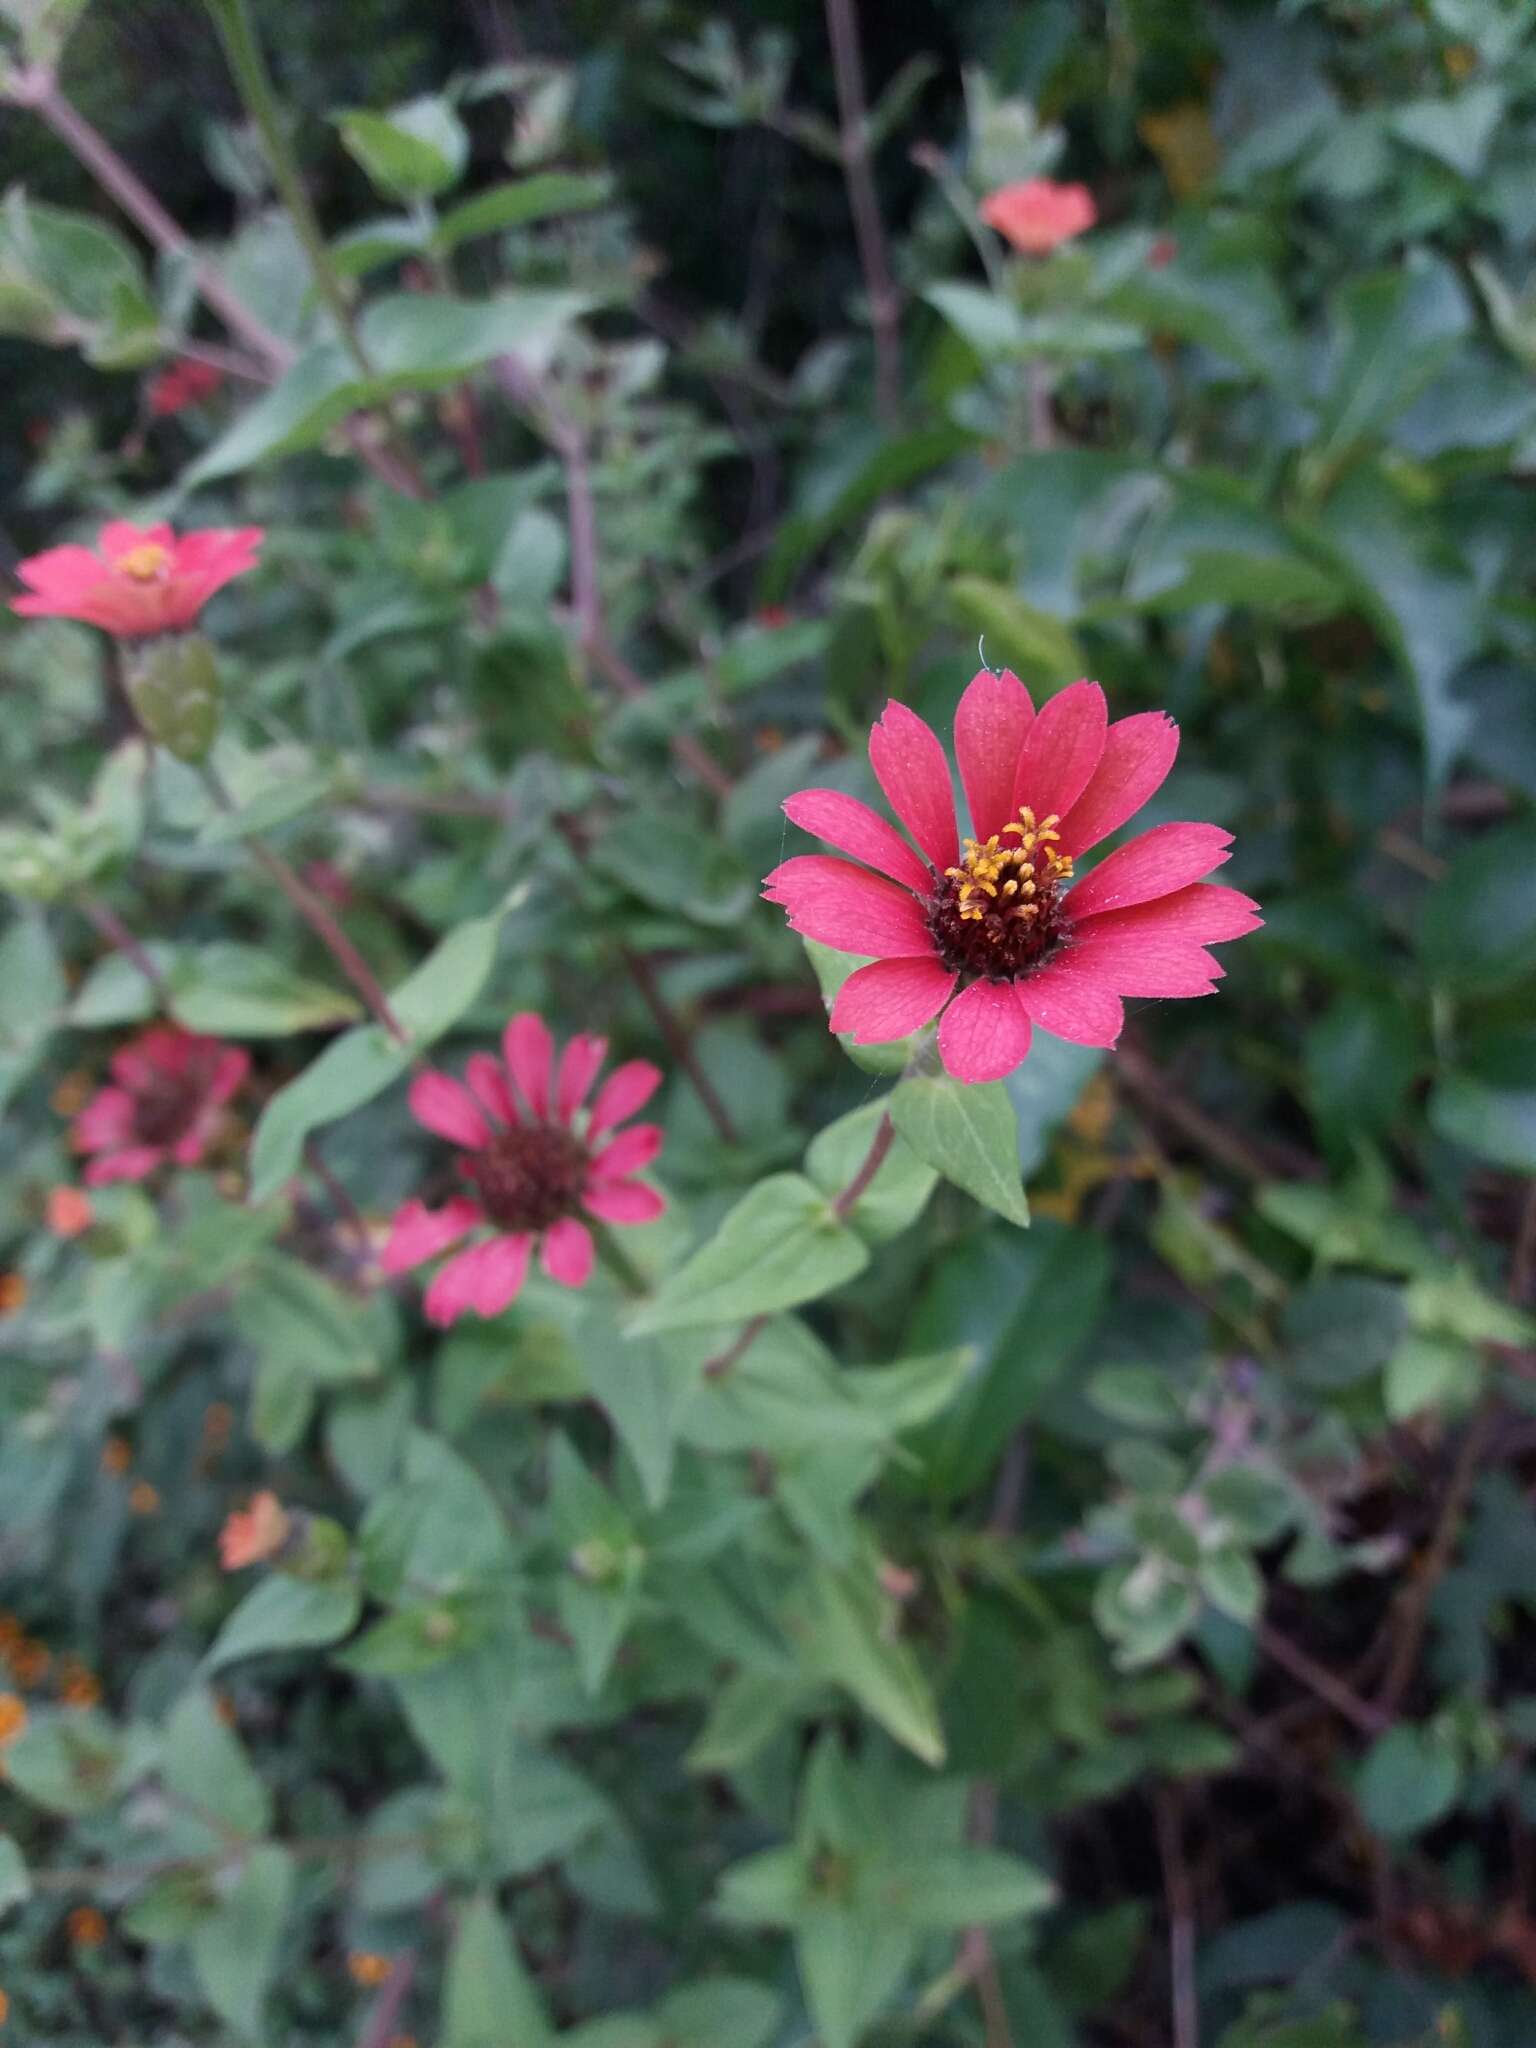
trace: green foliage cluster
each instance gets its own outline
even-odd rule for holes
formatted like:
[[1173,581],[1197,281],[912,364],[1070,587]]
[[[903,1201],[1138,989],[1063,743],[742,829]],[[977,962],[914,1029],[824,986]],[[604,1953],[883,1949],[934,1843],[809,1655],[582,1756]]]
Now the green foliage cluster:
[[[265,529],[262,564],[143,662],[64,618],[4,624],[0,964],[0,2041],[261,2048],[1127,2048],[1527,2048],[1536,2037],[1536,1521],[1536,1012],[1536,606],[1527,541],[1536,434],[1536,7],[1528,0],[1043,0],[1017,7],[486,8],[472,28],[418,5],[172,9],[211,95],[195,149],[154,156],[189,117],[120,103],[146,46],[107,0],[0,0],[11,187],[0,204],[0,329],[26,395],[5,453],[12,560],[124,518]],[[1184,742],[1147,819],[1219,818],[1265,919],[1209,1002],[1137,1006],[1114,1053],[1045,1036],[1008,1080],[961,1087],[917,1044],[859,1049],[825,1026],[853,958],[795,938],[757,891],[790,844],[780,804],[811,782],[873,797],[862,741],[889,694],[947,733],[978,647],[1046,698],[1079,673],[1101,677],[1116,713],[1168,708]],[[379,1256],[400,1205],[453,1192],[405,1099],[426,1057],[457,1073],[521,1009],[663,1067],[662,1219],[613,1234],[580,1291],[535,1275],[507,1313],[438,1331]],[[203,1161],[57,1204],[80,1178],[69,1129],[117,1050],[155,1016],[245,1047],[253,1070]],[[1099,226],[1023,260],[978,215],[988,192],[1038,176],[1087,182]],[[259,1494],[288,1518],[261,1563],[225,1573],[218,1535]],[[190,361],[217,374],[189,399],[162,386]]]

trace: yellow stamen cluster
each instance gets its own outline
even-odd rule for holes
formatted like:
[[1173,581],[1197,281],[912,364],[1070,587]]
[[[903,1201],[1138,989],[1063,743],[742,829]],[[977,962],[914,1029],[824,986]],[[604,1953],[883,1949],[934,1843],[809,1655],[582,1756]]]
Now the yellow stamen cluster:
[[150,542],[132,548],[116,559],[113,567],[135,581],[148,582],[155,580],[169,563],[169,552],[163,545]]
[[[1023,806],[1018,817],[983,842],[967,837],[961,866],[946,869],[946,877],[958,883],[956,903],[960,919],[980,922],[992,908],[1004,911],[1012,918],[1029,921],[1040,914],[1042,894],[1073,875],[1073,860],[1053,850],[1059,838],[1059,816],[1053,813],[1038,822],[1031,807]],[[1010,835],[1018,835],[1018,845],[1003,844]]]

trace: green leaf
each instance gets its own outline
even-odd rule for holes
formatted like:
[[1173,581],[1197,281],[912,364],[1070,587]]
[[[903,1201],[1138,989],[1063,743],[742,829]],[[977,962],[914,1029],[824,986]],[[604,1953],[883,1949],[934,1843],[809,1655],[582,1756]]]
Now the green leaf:
[[1416,1334],[1408,1336],[1392,1355],[1385,1368],[1383,1393],[1387,1412],[1394,1421],[1402,1422],[1426,1410],[1442,1410],[1453,1415],[1463,1411],[1474,1401],[1482,1382],[1482,1367],[1477,1351],[1464,1342]]
[[782,2004],[779,1995],[766,1985],[743,1978],[717,1976],[672,1990],[657,2006],[654,2014],[663,2040],[673,2048],[766,2048],[774,2032]]
[[908,1969],[916,1943],[912,1931],[904,1925],[838,1904],[815,1904],[804,1909],[794,1925],[797,1964],[822,2048],[853,2048],[867,2025],[891,1999]]
[[168,979],[171,1013],[189,1030],[219,1037],[242,1038],[283,1036],[345,1023],[359,1015],[359,1004],[353,997],[296,974],[277,958],[256,948],[233,942],[217,942],[178,954]]
[[1462,1769],[1454,1753],[1426,1729],[1402,1723],[1382,1735],[1367,1754],[1359,1774],[1357,1793],[1366,1822],[1380,1835],[1392,1842],[1410,1839],[1443,1818],[1455,1805],[1462,1786]]
[[114,1725],[97,1711],[33,1709],[23,1734],[5,1751],[6,1781],[16,1793],[53,1813],[76,1818],[98,1811],[116,1796],[124,1761],[123,1743]]
[[202,1662],[201,1670],[208,1675],[246,1657],[276,1651],[291,1651],[331,1645],[347,1635],[356,1624],[361,1608],[361,1594],[350,1581],[305,1581],[281,1572],[272,1574],[257,1584],[228,1618]]
[[1206,1599],[1223,1615],[1246,1626],[1252,1626],[1264,1606],[1265,1588],[1262,1576],[1248,1552],[1236,1546],[1226,1546],[1204,1554],[1198,1568],[1199,1585]]
[[353,110],[334,117],[345,147],[379,190],[392,197],[408,200],[434,196],[458,183],[468,161],[469,137],[452,105],[440,97],[426,96],[391,109],[387,115]]
[[8,1834],[0,1834],[0,1916],[26,1901],[32,1894],[32,1883],[25,1861],[15,1840]]
[[1464,293],[1454,275],[1436,261],[1410,261],[1404,267],[1347,282],[1335,297],[1334,310],[1335,341],[1332,373],[1323,404],[1321,445],[1307,458],[1321,466],[1337,462],[1353,446],[1380,433],[1447,362],[1456,344],[1467,332],[1472,321]]
[[996,1849],[932,1847],[926,1850],[909,1896],[909,1910],[915,1925],[955,1931],[973,1925],[993,1925],[1048,1909],[1057,1899],[1057,1888],[1047,1875],[1017,1856]]
[[1388,115],[1388,126],[1399,139],[1436,159],[1465,179],[1474,179],[1481,173],[1506,108],[1507,94],[1504,85],[1492,80],[1471,86],[1453,98],[1420,100],[1403,104]]
[[1020,1179],[1017,1122],[1008,1092],[1001,1082],[967,1086],[949,1076],[915,1077],[900,1082],[890,1098],[890,1110],[898,1130],[918,1155],[947,1179],[1014,1224],[1024,1227],[1029,1223],[1028,1203]]
[[954,576],[948,587],[952,608],[962,623],[987,637],[992,659],[1000,658],[1029,682],[1054,685],[1084,672],[1089,664],[1075,635],[1059,618],[1027,602],[1009,587],[973,574]]
[[[935,1170],[922,1162],[898,1134],[872,1180],[848,1214],[846,1221],[871,1243],[878,1243],[907,1229],[922,1212],[937,1178]],[[808,1176],[831,1199],[850,1183],[864,1162],[886,1113],[886,1103],[878,1100],[848,1114],[820,1132],[807,1151],[805,1165]]]
[[1420,938],[1430,975],[1453,990],[1483,991],[1504,988],[1536,970],[1536,825],[1521,822],[1491,832],[1457,854],[1424,903]]
[[817,1565],[792,1600],[791,1636],[807,1666],[819,1676],[845,1688],[898,1742],[934,1768],[943,1763],[945,1748],[938,1713],[922,1668],[912,1650],[890,1634],[890,1604],[869,1570],[842,1573]]
[[441,2048],[544,2048],[556,2039],[535,1987],[519,1957],[502,1916],[490,1895],[482,1893],[462,1912],[446,1967],[440,2035]]
[[433,247],[446,253],[468,239],[521,227],[572,212],[588,211],[608,203],[614,188],[609,173],[547,171],[488,188],[444,213],[432,237]]
[[868,1262],[868,1251],[861,1239],[833,1216],[827,1198],[810,1181],[795,1173],[780,1173],[759,1182],[726,1216],[716,1232],[663,1286],[629,1326],[633,1335],[741,1321],[818,1298],[859,1273]]
[[1431,1127],[1443,1139],[1493,1163],[1522,1174],[1536,1174],[1536,1078],[1528,1085],[1499,1087],[1473,1075],[1453,1073],[1437,1084],[1429,1099],[1428,1114]]
[[263,1254],[238,1294],[230,1315],[237,1331],[262,1357],[273,1356],[318,1384],[333,1385],[374,1376],[379,1371],[379,1359],[361,1305],[319,1274],[283,1254],[271,1250]]
[[253,2042],[263,2041],[262,2007],[275,1973],[296,1873],[289,1853],[277,1844],[263,1844],[244,1855],[215,1912],[200,1920],[190,1936],[190,1955],[199,1980],[210,2003],[236,2033]]
[[168,1791],[200,1817],[208,1817],[221,1828],[247,1837],[261,1836],[272,1824],[272,1805],[269,1793],[250,1763],[237,1736],[221,1721],[209,1692],[199,1687],[185,1693],[165,1725],[161,1770],[162,1780]]
[[1330,1138],[1341,1142],[1356,1137],[1379,1138],[1390,1128],[1401,1109],[1421,1059],[1420,1037],[1404,1005],[1396,997],[1347,990],[1336,993],[1325,1010],[1306,1033],[1304,1058],[1310,1098],[1316,1114]]
[[299,1077],[273,1096],[257,1125],[251,1148],[251,1202],[263,1203],[300,1170],[305,1138],[314,1130],[349,1114],[406,1074],[415,1048],[427,1045],[448,1030],[479,996],[494,960],[502,912],[456,925],[421,965],[390,997],[391,1007],[411,1041],[401,1046],[378,1024],[359,1025],[329,1046]]

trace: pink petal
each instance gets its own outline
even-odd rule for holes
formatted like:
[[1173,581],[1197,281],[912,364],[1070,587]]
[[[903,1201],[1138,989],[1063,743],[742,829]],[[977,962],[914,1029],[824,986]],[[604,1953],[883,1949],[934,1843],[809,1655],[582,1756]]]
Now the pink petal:
[[423,1308],[428,1320],[439,1327],[446,1326],[471,1309],[486,1318],[498,1314],[509,1305],[524,1283],[533,1241],[528,1235],[499,1237],[459,1253],[443,1266],[427,1290]]
[[1170,717],[1159,711],[1129,716],[1108,726],[1103,757],[1084,791],[1062,819],[1060,843],[1065,851],[1075,856],[1096,845],[1139,811],[1166,779],[1178,751],[1179,729]]
[[[94,552],[78,544],[64,544],[20,561],[16,566],[16,575],[25,586],[49,599],[73,596],[100,583],[104,575],[104,564]],[[14,607],[19,610],[30,601],[23,599]]]
[[908,708],[892,699],[871,732],[869,747],[870,764],[891,807],[936,870],[941,872],[958,861],[958,848],[952,785],[948,763],[941,743],[926,722]]
[[655,1188],[638,1181],[602,1181],[594,1179],[588,1182],[581,1198],[583,1206],[589,1214],[601,1220],[618,1225],[637,1225],[652,1222],[666,1211],[666,1200]]
[[1014,1070],[1027,1057],[1032,1037],[1031,1023],[1018,1002],[1013,983],[979,981],[962,992],[946,1009],[939,1025],[939,1049],[944,1066],[953,1077],[968,1084],[998,1080]]
[[1097,981],[1089,970],[1074,967],[1070,956],[1064,956],[1021,978],[1015,987],[1020,1005],[1036,1027],[1075,1043],[1098,1047],[1112,1047],[1117,1041],[1124,1023],[1123,1005],[1113,989]]
[[1092,872],[1075,884],[1068,899],[1068,913],[1074,926],[1092,917],[1142,904],[1173,893],[1200,880],[1229,858],[1232,835],[1210,824],[1174,822],[1153,828],[1110,853]]
[[177,546],[172,528],[163,522],[142,529],[127,521],[111,521],[103,525],[98,536],[98,552],[105,562],[115,565],[121,557],[143,547],[152,545],[164,548],[173,556]]
[[71,1145],[76,1152],[92,1152],[125,1142],[132,1136],[135,1107],[133,1097],[125,1088],[109,1086],[102,1089],[88,1102],[75,1119],[71,1134]]
[[585,1225],[575,1218],[565,1218],[558,1221],[545,1232],[541,1249],[541,1263],[546,1274],[554,1281],[569,1288],[578,1288],[586,1284],[594,1264],[594,1247],[591,1235]]
[[506,1027],[502,1044],[507,1067],[535,1119],[547,1119],[550,1108],[550,1085],[553,1056],[553,1041],[547,1026],[536,1013],[524,1012],[514,1016]]
[[199,1118],[192,1128],[169,1148],[171,1157],[177,1165],[193,1166],[199,1163],[212,1136],[217,1116],[204,1116]]
[[393,1215],[390,1238],[380,1256],[381,1271],[392,1276],[410,1269],[441,1253],[483,1220],[479,1208],[467,1198],[456,1197],[435,1213],[417,1198],[407,1202]]
[[976,838],[983,840],[1000,831],[1013,814],[1013,788],[1020,753],[1035,714],[1029,694],[1012,670],[998,675],[983,669],[973,679],[960,698],[955,717],[955,752]]
[[827,856],[805,855],[786,860],[765,879],[764,898],[785,906],[792,929],[838,949],[870,957],[917,957],[933,953],[933,942],[917,899],[907,890],[850,863]]
[[116,1079],[131,1089],[154,1083],[159,1076],[185,1078],[204,1055],[218,1047],[216,1041],[188,1032],[176,1025],[153,1025],[113,1053],[109,1063],[110,1069]]
[[1256,902],[1238,890],[1223,885],[1199,883],[1141,905],[1093,917],[1080,933],[1083,943],[1103,935],[1161,934],[1204,945],[1238,938],[1263,925]]
[[875,1044],[891,1042],[923,1027],[943,1007],[958,977],[934,959],[881,959],[854,971],[840,987],[829,1020],[832,1031],[851,1034],[857,1044]]
[[642,1124],[633,1126],[613,1139],[592,1161],[592,1174],[600,1179],[616,1179],[641,1171],[657,1157],[662,1148],[664,1136],[661,1127],[655,1124]]
[[587,1136],[590,1141],[635,1114],[650,1099],[663,1078],[661,1070],[647,1060],[633,1060],[618,1067],[599,1090],[587,1124]]
[[565,1048],[559,1063],[556,1086],[556,1116],[561,1123],[569,1124],[575,1112],[583,1102],[607,1055],[608,1041],[605,1037],[583,1033],[574,1037]]
[[93,1159],[84,1169],[83,1178],[87,1185],[97,1186],[125,1180],[136,1181],[144,1179],[168,1157],[164,1147],[145,1145],[105,1154]]
[[495,1121],[506,1127],[517,1125],[522,1120],[505,1069],[500,1060],[482,1051],[471,1056],[466,1065],[466,1082],[484,1111]]
[[249,1072],[251,1063],[249,1054],[240,1048],[227,1047],[222,1050],[214,1064],[207,1088],[207,1101],[210,1107],[218,1108],[232,1098],[243,1084]]
[[893,880],[925,896],[933,890],[933,875],[925,864],[891,826],[860,800],[835,790],[815,788],[797,793],[783,803],[783,809],[793,823]]
[[1028,805],[1040,821],[1053,814],[1063,818],[1083,793],[1099,765],[1106,744],[1107,709],[1103,691],[1095,681],[1078,680],[1043,705],[1030,728],[1017,762],[1012,811]]
[[484,1115],[463,1085],[438,1071],[429,1069],[415,1076],[410,1086],[408,1098],[412,1114],[423,1127],[452,1142],[473,1149],[481,1149],[490,1143],[492,1133]]

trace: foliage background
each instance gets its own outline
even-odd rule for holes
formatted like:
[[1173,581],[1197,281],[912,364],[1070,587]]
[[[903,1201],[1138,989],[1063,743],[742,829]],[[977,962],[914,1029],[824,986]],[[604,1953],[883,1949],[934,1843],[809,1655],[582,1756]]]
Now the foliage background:
[[[225,341],[176,265],[103,249],[24,299],[37,221],[14,199],[1,231],[3,536],[10,561],[125,510],[269,528],[265,565],[213,613],[230,702],[218,757],[249,822],[336,892],[347,928],[391,989],[422,967],[411,1022],[452,1066],[524,1005],[665,1063],[669,1214],[639,1257],[655,1287],[771,1173],[845,1184],[889,1088],[829,1039],[811,966],[754,889],[785,843],[779,799],[813,778],[864,789],[863,732],[892,691],[947,730],[980,635],[1038,691],[1097,674],[1119,712],[1167,705],[1186,737],[1163,815],[1213,817],[1239,834],[1231,876],[1266,908],[1212,1003],[1146,1006],[1106,1061],[1043,1040],[988,1113],[1031,1196],[909,1126],[888,1175],[790,1295],[762,1293],[763,1235],[725,1224],[726,1305],[626,1339],[618,1294],[533,1292],[499,1323],[430,1334],[411,1289],[383,1289],[366,1235],[428,1170],[396,1066],[345,1116],[323,1077],[366,1056],[334,969],[163,752],[146,818],[114,795],[83,867],[62,824],[0,938],[4,1159],[0,1583],[27,1732],[6,1749],[0,1974],[15,2039],[69,2044],[241,2042],[711,2048],[736,2043],[1525,2048],[1536,2035],[1531,1329],[1536,1269],[1536,772],[1529,480],[1536,435],[1536,20],[1525,0],[866,8],[875,183],[901,297],[899,406],[884,418],[835,128],[836,81],[821,7],[366,5],[256,9],[311,194],[365,305],[399,291],[415,251],[357,258],[359,226],[402,213],[341,144],[333,115],[453,90],[470,140],[455,199],[550,171],[584,177],[543,220],[471,239],[447,256],[457,294],[577,292],[554,310],[509,297],[494,346],[458,355],[425,311],[389,402],[431,496],[393,492],[315,415],[277,431],[239,379],[187,416],[149,420],[143,384],[188,333]],[[97,0],[72,28],[63,86],[281,336],[324,334],[210,22],[195,8]],[[209,1174],[102,1195],[83,1239],[45,1228],[47,1190],[71,1178],[67,1113],[155,996],[85,912],[89,902],[156,947],[182,1020],[252,1046],[258,1079]],[[8,809],[81,801],[126,730],[96,635],[12,621],[0,638]],[[973,247],[975,198],[1005,179],[1044,170],[1092,185],[1103,226],[1017,287]],[[541,410],[509,399],[494,360],[545,335],[539,374],[583,433],[601,532],[602,645],[569,608],[568,466]],[[216,1531],[258,1485],[346,1532],[338,1574],[223,1577]],[[56,135],[18,104],[0,130],[5,181],[134,240]],[[758,1307],[774,1317],[735,1372],[705,1374]],[[324,1178],[283,1134],[311,1098]],[[140,283],[108,305],[91,281],[127,261]]]

